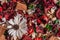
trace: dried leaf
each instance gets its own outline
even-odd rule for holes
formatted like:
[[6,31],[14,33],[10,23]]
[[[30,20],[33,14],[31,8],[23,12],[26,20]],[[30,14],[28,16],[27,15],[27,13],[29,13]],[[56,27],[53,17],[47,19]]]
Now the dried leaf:
[[48,39],[51,40],[59,40],[57,37],[53,36],[52,36]]
[[0,38],[0,40],[6,40],[4,35],[3,34]]
[[26,4],[25,4],[18,2],[17,3],[16,9],[19,10],[25,10],[26,12],[27,8]]

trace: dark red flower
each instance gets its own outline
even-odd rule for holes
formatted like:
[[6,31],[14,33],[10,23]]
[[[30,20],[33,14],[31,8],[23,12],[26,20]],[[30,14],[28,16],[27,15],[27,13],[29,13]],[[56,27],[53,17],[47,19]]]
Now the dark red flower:
[[58,32],[57,35],[58,36],[60,37],[60,32]]
[[43,30],[38,26],[36,26],[36,32],[39,33],[43,33]]
[[3,9],[0,5],[0,12],[4,11],[3,10]]
[[14,6],[14,2],[12,1],[10,1],[9,4],[10,7],[13,7]]
[[47,13],[48,13],[48,12],[53,6],[54,5],[50,5],[46,7],[44,7],[44,12]]
[[0,21],[2,21],[2,17],[4,16],[0,15]]
[[16,2],[16,0],[11,0],[14,2]]
[[35,4],[39,4],[40,0],[35,0],[34,3]]
[[43,22],[39,19],[37,19],[37,23],[39,24]]
[[59,20],[60,18],[60,8],[59,8],[56,13],[56,16]]
[[22,40],[32,40],[32,38],[27,35],[23,35]]
[[44,14],[41,18],[42,23],[47,23],[49,20],[49,18],[45,15]]
[[54,5],[53,0],[43,0],[44,4],[43,5],[45,6]]
[[7,8],[7,3],[4,2],[2,5],[4,10],[5,9]]
[[57,36],[59,36],[60,38],[60,27],[58,30]]
[[24,17],[27,18],[29,17],[28,14],[24,14]]
[[34,32],[34,29],[31,27],[28,28],[28,33],[31,34]]
[[0,19],[2,19],[2,15],[0,15]]
[[0,21],[2,21],[2,17],[4,16],[0,15]]
[[5,18],[8,19],[9,19],[9,14],[5,14]]
[[40,37],[36,37],[36,38],[33,39],[35,40],[44,40]]
[[42,17],[44,20],[48,21],[48,17],[45,15],[42,16]]
[[41,13],[41,10],[38,8],[36,8],[36,10],[37,14]]

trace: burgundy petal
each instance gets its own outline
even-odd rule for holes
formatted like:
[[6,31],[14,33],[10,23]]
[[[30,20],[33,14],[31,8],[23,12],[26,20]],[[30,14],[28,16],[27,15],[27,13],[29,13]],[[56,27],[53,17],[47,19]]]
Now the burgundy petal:
[[0,12],[4,11],[3,10],[3,9],[0,5]]
[[33,40],[43,40],[41,37],[37,37]]
[[59,20],[60,18],[60,8],[59,8],[56,13],[56,16]]
[[23,36],[22,40],[32,40],[32,38],[27,35],[23,35]]

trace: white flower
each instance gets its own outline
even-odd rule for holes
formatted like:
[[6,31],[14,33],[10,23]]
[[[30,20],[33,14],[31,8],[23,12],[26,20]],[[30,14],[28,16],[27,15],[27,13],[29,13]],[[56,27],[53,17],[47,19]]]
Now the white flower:
[[34,10],[28,9],[27,11],[29,15],[34,13],[35,12],[35,8]]
[[10,35],[14,37],[15,40],[15,37],[18,37],[19,39],[22,38],[23,34],[26,34],[27,32],[27,26],[26,22],[27,22],[25,18],[21,17],[23,16],[21,15],[17,13],[17,15],[13,18],[15,19],[11,19],[7,22],[11,24],[7,27],[9,29],[8,32]]
[[51,8],[51,13],[54,13],[57,8],[56,6],[55,6]]

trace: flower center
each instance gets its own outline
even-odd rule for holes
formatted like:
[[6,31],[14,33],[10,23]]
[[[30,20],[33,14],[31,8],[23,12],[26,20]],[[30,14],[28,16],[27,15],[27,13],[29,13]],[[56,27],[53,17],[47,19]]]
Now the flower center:
[[19,28],[19,26],[17,25],[15,25],[13,26],[14,30],[18,30]]

